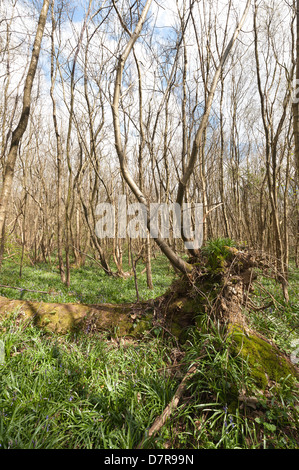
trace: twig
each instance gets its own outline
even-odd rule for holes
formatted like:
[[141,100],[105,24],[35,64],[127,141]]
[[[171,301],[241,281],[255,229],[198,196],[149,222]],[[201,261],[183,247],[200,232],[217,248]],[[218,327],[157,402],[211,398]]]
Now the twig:
[[274,297],[260,282],[256,281],[256,285],[258,285],[262,291],[263,291],[270,297],[271,297],[272,300],[275,305],[277,304],[281,306],[282,307],[284,306],[274,298],[276,297]]
[[203,218],[203,223],[209,214],[210,213],[217,208],[222,205],[224,204],[222,203],[217,203],[216,205],[207,211]]
[[254,301],[248,300],[248,303],[249,307],[255,311],[259,311],[268,309],[270,307],[274,304],[272,300],[267,304],[265,305],[259,306],[255,305]]
[[294,325],[296,326],[294,327],[290,330],[288,336],[287,334],[287,338],[289,338],[291,334],[295,329],[299,328],[299,324],[296,324],[298,325]]
[[[86,256],[90,259],[92,260],[99,266],[107,273],[108,273],[108,270],[103,266],[102,266],[101,262],[96,259],[87,253],[84,252],[79,249],[73,245],[70,245],[74,248],[80,253]],[[113,276],[115,276],[115,273],[112,273]]]
[[46,291],[31,290],[29,289],[16,287],[12,286],[4,285],[0,285],[0,288],[15,289],[15,290],[31,292],[44,294],[51,295],[59,295],[59,293]]
[[161,428],[165,423],[174,410],[177,408],[179,401],[186,387],[186,382],[197,370],[194,364],[189,370],[182,380],[175,394],[170,402],[159,417],[157,417],[154,423],[149,430],[146,437],[145,436],[139,444],[138,443],[137,449],[142,449],[145,439],[150,437],[156,434]]
[[14,253],[12,254],[11,254],[5,257],[3,257],[3,260],[6,260],[15,256],[17,254]]
[[179,350],[179,343],[177,337],[168,329],[163,325],[162,324],[157,322],[157,324],[153,326],[155,327],[152,329],[156,329],[154,328],[159,327],[165,330],[176,342],[177,347]]

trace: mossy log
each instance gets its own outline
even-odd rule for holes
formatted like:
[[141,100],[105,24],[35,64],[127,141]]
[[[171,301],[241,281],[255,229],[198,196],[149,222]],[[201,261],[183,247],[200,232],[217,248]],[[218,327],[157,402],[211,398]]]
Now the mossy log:
[[252,332],[245,331],[235,324],[228,325],[228,340],[231,341],[231,349],[232,356],[240,356],[247,361],[250,368],[250,375],[256,386],[263,391],[273,383],[277,383],[289,376],[293,376],[299,380],[299,371],[297,366],[292,363],[288,357],[266,338],[256,332]]
[[8,315],[14,312],[18,312],[25,319],[32,319],[33,323],[37,326],[56,333],[63,334],[76,329],[82,329],[86,331],[90,331],[95,330],[112,332],[120,336],[136,336],[151,327],[151,317],[147,312],[148,305],[138,304],[105,304],[95,305],[50,303],[34,301],[14,300],[10,300],[0,296],[0,316]]
[[[49,303],[36,301],[10,300],[4,297],[0,297],[0,316],[18,310],[26,317],[31,317],[36,325],[61,334],[76,328],[81,328],[114,331],[116,328],[120,336],[139,334],[152,325],[153,316],[150,312],[155,313],[155,317],[161,323],[165,322],[165,327],[170,327],[170,332],[179,337],[183,329],[192,325],[199,314],[212,314],[215,306],[218,313],[225,321],[228,317],[228,311],[237,318],[240,310],[248,283],[252,277],[251,267],[257,265],[250,255],[244,255],[234,251],[231,258],[236,261],[232,272],[234,276],[227,277],[227,271],[233,263],[231,259],[222,273],[217,273],[216,277],[207,270],[203,260],[195,265],[193,272],[178,279],[164,295],[159,298],[145,302],[118,304],[101,304],[97,305]],[[219,302],[214,305],[214,301],[217,296]]]

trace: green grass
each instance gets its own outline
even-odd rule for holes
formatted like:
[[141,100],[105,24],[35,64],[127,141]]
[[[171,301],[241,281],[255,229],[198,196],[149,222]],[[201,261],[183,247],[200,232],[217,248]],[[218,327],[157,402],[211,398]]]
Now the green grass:
[[47,333],[24,321],[17,312],[0,321],[0,339],[5,346],[5,359],[0,368],[0,448],[45,449],[133,449],[146,436],[149,428],[171,400],[184,374],[192,364],[197,363],[197,372],[190,382],[178,407],[155,437],[145,439],[145,447],[152,449],[175,448],[181,449],[234,448],[298,448],[298,396],[291,378],[287,378],[273,388],[270,396],[259,395],[258,409],[243,411],[234,398],[245,387],[250,394],[254,392],[247,364],[239,358],[232,359],[229,354],[229,346],[225,339],[224,331],[218,328],[205,336],[194,328],[190,330],[189,339],[183,348],[185,365],[181,369],[169,368],[177,346],[168,338],[146,336],[142,341],[128,341],[117,343],[100,334],[91,335],[83,332],[61,336]]
[[[16,311],[0,319],[0,354],[3,345],[5,358],[0,367],[0,447],[4,449],[20,448],[25,449],[133,449],[145,438],[145,447],[152,449],[268,449],[272,448],[295,449],[299,444],[298,388],[292,377],[288,376],[278,383],[272,383],[266,394],[257,389],[252,379],[249,363],[240,357],[231,356],[229,341],[226,341],[226,330],[217,326],[206,334],[196,328],[190,328],[187,342],[179,348],[183,355],[181,367],[173,367],[173,359],[178,351],[177,343],[162,330],[155,336],[148,335],[139,340],[120,341],[102,334],[83,331],[62,336],[40,330],[29,320],[24,320],[21,313]],[[83,268],[72,270],[70,291],[61,284],[58,270],[42,264],[34,267],[24,266],[22,280],[18,276],[19,268],[15,263],[6,261],[1,272],[1,283],[36,290],[53,290],[60,295],[46,295],[2,289],[0,293],[10,298],[34,299],[47,301],[96,303],[105,302],[131,302],[136,300],[134,278],[128,280],[109,278],[94,265],[88,264]],[[298,335],[298,269],[290,272],[290,301],[287,305],[282,298],[281,287],[267,278],[261,278],[263,289],[256,286],[253,299],[259,306],[273,298],[275,303],[267,309],[247,312],[248,320],[254,328],[273,340],[288,353],[291,349],[291,343]],[[162,294],[172,282],[174,276],[166,260],[161,257],[153,261],[154,291],[147,290],[145,274],[138,277],[140,298],[146,299]],[[197,371],[190,381],[178,407],[156,436],[147,439],[148,429],[169,403],[184,375],[192,364],[196,364]],[[244,407],[237,397],[245,391],[247,396],[256,398],[254,405]],[[144,267],[139,264],[139,273]]]
[[[128,279],[108,277],[101,268],[89,262],[83,267],[71,269],[71,281],[69,290],[62,284],[57,266],[41,263],[34,266],[24,265],[22,278],[19,277],[19,267],[17,263],[7,260],[3,264],[0,276],[0,284],[32,290],[54,292],[47,294],[43,294],[4,288],[0,288],[0,294],[11,299],[36,300],[49,302],[70,303],[75,303],[79,302],[88,304],[136,302],[136,293],[134,277]],[[165,257],[160,256],[152,261],[152,273],[154,289],[149,291],[146,282],[146,273],[140,274],[144,267],[141,262],[137,266],[139,299],[146,300],[162,295],[171,284],[174,278],[174,272]]]
[[284,351],[289,355],[294,348],[294,342],[298,341],[299,337],[299,270],[291,265],[289,271],[289,286],[288,290],[290,299],[288,303],[285,302],[282,293],[281,285],[269,277],[260,276],[259,279],[260,286],[256,284],[251,298],[258,306],[266,305],[272,302],[269,307],[261,310],[250,309],[247,313],[247,317],[252,327],[256,329],[267,337],[272,340]]
[[178,380],[167,377],[163,371],[169,360],[170,347],[163,345],[156,339],[152,339],[147,343],[137,343],[117,347],[102,336],[89,336],[83,333],[61,337],[45,334],[33,326],[17,320],[17,314],[1,322],[1,339],[5,345],[5,361],[0,370],[0,443],[3,448],[131,448],[141,440],[146,429],[163,409],[173,394]]

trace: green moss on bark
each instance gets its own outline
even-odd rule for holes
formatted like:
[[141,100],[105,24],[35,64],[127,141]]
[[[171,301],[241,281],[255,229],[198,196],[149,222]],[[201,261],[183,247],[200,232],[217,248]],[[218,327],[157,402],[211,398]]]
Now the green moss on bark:
[[229,338],[232,340],[232,352],[236,357],[237,355],[248,361],[250,368],[252,378],[259,389],[265,390],[270,381],[278,382],[289,375],[299,378],[298,371],[296,367],[292,364],[284,354],[266,340],[255,334],[251,333],[246,333],[239,327],[235,325],[231,325]]

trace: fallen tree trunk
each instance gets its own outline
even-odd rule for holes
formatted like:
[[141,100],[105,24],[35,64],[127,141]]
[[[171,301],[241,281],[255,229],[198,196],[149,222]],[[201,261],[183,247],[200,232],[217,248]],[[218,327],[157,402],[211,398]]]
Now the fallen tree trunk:
[[151,316],[146,313],[147,304],[103,304],[97,305],[69,304],[51,303],[35,301],[19,300],[10,300],[4,297],[0,297],[0,317],[16,312],[24,318],[31,319],[36,326],[58,333],[63,334],[76,329],[81,329],[88,332],[95,331],[107,331],[122,336],[136,336],[151,327]]
[[265,266],[264,260],[259,260],[251,253],[240,252],[234,248],[225,247],[229,255],[225,262],[212,271],[207,261],[203,258],[200,263],[196,260],[191,273],[181,276],[164,295],[154,300],[129,304],[103,304],[95,305],[50,303],[24,300],[10,300],[4,297],[0,297],[0,315],[11,313],[17,309],[27,317],[32,317],[35,324],[59,333],[65,333],[75,328],[114,331],[120,336],[134,336],[141,333],[145,330],[158,325],[164,327],[172,334],[181,339],[185,329],[195,324],[201,326],[202,321],[208,318],[212,321],[216,320],[225,323],[237,324],[246,329],[246,325],[242,309],[249,301],[250,290],[253,282],[257,276],[254,269]]

